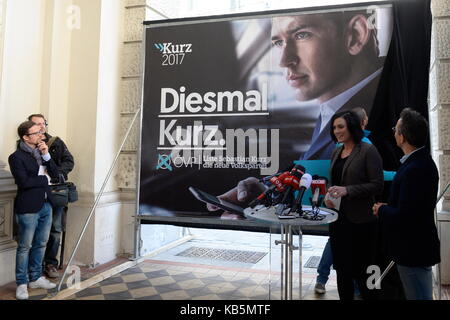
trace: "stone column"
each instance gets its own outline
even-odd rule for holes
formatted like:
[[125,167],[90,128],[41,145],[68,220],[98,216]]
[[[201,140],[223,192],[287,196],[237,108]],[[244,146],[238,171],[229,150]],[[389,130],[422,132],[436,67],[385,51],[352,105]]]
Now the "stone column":
[[[124,18],[124,38],[122,58],[122,79],[121,83],[122,97],[120,119],[121,140],[128,129],[132,119],[140,104],[142,64],[142,51],[143,41],[142,34],[143,30],[142,23],[145,20],[147,7],[145,0],[124,0],[125,9]],[[125,254],[132,256],[134,252],[134,233],[139,231],[135,229],[135,222],[133,217],[136,211],[136,186],[137,156],[139,132],[139,118],[138,118],[122,151],[119,160],[116,179],[121,192],[121,197],[123,208],[122,247]]]
[[[432,36],[429,105],[431,136],[431,142],[433,157],[438,166],[440,174],[440,194],[450,180],[450,2],[447,0],[432,0],[433,27]],[[437,224],[441,242],[441,277],[442,284],[450,285],[450,191],[447,191],[438,207],[437,216]]]
[[[158,1],[143,0],[124,0],[125,10],[125,25],[123,58],[121,120],[121,138],[124,136],[136,111],[141,103],[142,90],[143,44],[143,34],[144,30],[143,21],[148,20],[159,20],[168,18],[162,11],[153,7]],[[118,185],[122,193],[121,197],[123,209],[122,247],[125,254],[134,255],[134,233],[139,231],[139,226],[135,226],[134,216],[136,212],[136,202],[139,129],[139,120],[134,126],[121,154],[116,177]],[[145,225],[140,233],[139,247],[141,256],[181,237],[181,228],[169,226]]]
[[0,267],[0,286],[13,281],[15,277],[15,250],[17,245],[13,238],[13,204],[16,191],[16,186],[13,177],[9,172],[5,170],[6,164],[0,160]]

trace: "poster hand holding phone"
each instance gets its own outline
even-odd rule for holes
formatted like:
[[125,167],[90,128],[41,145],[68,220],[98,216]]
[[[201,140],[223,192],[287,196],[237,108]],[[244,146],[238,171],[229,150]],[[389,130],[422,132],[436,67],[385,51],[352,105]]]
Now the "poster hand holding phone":
[[244,214],[243,208],[231,203],[216,197],[193,187],[189,187],[189,189],[194,196],[199,200],[208,204],[210,204],[218,207],[226,211],[228,211],[242,215]]
[[[388,28],[373,30],[366,27],[363,39],[377,39],[363,42],[356,48],[350,48],[352,55],[342,51],[343,35],[348,33],[335,31],[348,25],[340,22],[357,20],[358,24],[368,25],[372,13],[368,11],[368,6],[359,5],[350,8],[280,11],[242,16],[236,15],[216,18],[153,22],[148,24],[146,31],[142,132],[139,193],[139,215],[155,218],[165,217],[164,222],[192,222],[193,216],[220,223],[229,216],[208,211],[205,201],[243,218],[243,208],[280,207],[278,216],[291,216],[284,213],[286,209],[301,207],[298,197],[301,177],[279,168],[291,167],[295,160],[328,160],[335,146],[330,136],[329,113],[327,108],[336,112],[362,107],[370,114],[390,36]],[[391,13],[390,5],[380,6],[384,18],[389,20]]]

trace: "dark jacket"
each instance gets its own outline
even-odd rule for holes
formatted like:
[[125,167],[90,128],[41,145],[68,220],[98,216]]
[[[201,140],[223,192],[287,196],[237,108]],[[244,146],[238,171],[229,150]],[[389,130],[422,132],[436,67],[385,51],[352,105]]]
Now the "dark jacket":
[[[38,176],[39,166],[36,160],[31,154],[19,149],[17,149],[14,153],[9,156],[8,160],[11,172],[18,187],[17,193],[14,204],[15,213],[21,214],[28,213],[37,213],[43,206],[47,195],[49,201],[52,202],[50,186],[49,188],[47,177],[43,176]],[[47,171],[52,179],[58,178],[59,171],[53,159],[49,161],[43,161],[43,165],[47,167]]]
[[[376,220],[376,217],[373,215],[372,208],[375,201],[375,196],[381,193],[383,189],[383,177],[382,160],[376,148],[372,145],[364,142],[359,142],[354,148],[345,163],[342,174],[340,186],[345,186],[348,192],[347,196],[343,197],[341,201],[341,211],[345,213],[350,222],[355,223],[366,223]],[[332,177],[332,172],[335,162],[342,153],[343,145],[333,151],[330,169],[330,177]],[[335,185],[332,180],[330,185]]]
[[399,168],[392,184],[388,205],[379,207],[380,222],[388,229],[388,254],[393,261],[403,266],[418,267],[428,267],[440,262],[440,244],[434,219],[434,210],[436,205],[439,175],[435,164],[428,150],[424,148],[413,153]]
[[[335,148],[335,142],[331,139],[330,130],[331,126],[329,122],[319,134],[319,132],[321,125],[321,118],[320,115],[316,125],[313,134],[309,150],[302,157],[303,160],[308,160],[329,159],[332,152]],[[336,113],[345,111],[349,111],[357,107],[361,107],[365,109],[367,114],[370,115],[374,101],[375,96],[380,78],[380,76],[378,76],[373,79],[364,87],[348,100]]]
[[[68,174],[73,170],[74,166],[74,159],[63,140],[58,137],[57,136],[55,140],[52,144],[49,149],[49,153],[60,171],[64,175],[64,179],[67,180],[68,178]],[[46,142],[47,144],[52,136],[46,133]]]

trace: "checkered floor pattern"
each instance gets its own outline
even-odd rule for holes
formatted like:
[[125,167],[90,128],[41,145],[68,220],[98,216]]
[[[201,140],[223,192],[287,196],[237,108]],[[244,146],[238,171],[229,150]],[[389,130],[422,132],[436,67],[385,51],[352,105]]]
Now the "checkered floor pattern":
[[[271,275],[266,271],[199,265],[175,262],[152,260],[146,260],[135,267],[128,269],[121,273],[105,280],[68,298],[72,300],[270,300],[280,299],[281,289],[280,275]],[[313,289],[316,277],[312,275],[303,275],[303,299],[337,299],[337,292],[333,278],[327,288],[329,289],[325,295],[318,296],[314,294]],[[298,280],[294,281],[293,294],[294,300],[299,298]]]
[[[268,271],[222,267],[156,260],[146,260],[135,267],[126,270],[97,284],[79,292],[67,299],[74,300],[221,300],[280,300],[280,275],[269,275]],[[315,273],[304,273],[302,281],[303,300],[338,300],[335,276],[332,276],[327,284],[327,292],[323,295],[314,294]],[[15,300],[15,282],[0,288],[0,300]],[[40,300],[51,297],[55,290],[29,289],[30,300]],[[442,286],[442,300],[450,300],[450,286]],[[298,300],[298,278],[294,280],[293,298]]]

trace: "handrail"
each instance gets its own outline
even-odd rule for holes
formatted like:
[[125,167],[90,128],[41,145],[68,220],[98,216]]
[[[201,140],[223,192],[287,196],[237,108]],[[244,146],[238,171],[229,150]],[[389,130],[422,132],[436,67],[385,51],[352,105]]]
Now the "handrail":
[[88,225],[92,217],[104,192],[107,183],[118,161],[121,152],[131,131],[135,121],[136,121],[137,117],[141,111],[142,107],[139,107],[136,112],[134,116],[124,137],[119,149],[111,166],[100,190],[92,207],[89,215],[85,223],[81,233],[74,248],[60,281],[58,285],[57,292],[60,292],[63,283],[69,266],[70,266],[80,244]]
[[446,186],[443,192],[438,196],[436,204],[437,203],[438,203],[444,195],[450,186],[450,181],[449,181]]

